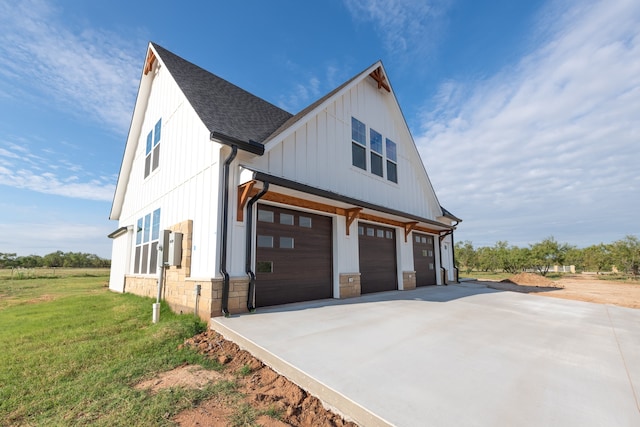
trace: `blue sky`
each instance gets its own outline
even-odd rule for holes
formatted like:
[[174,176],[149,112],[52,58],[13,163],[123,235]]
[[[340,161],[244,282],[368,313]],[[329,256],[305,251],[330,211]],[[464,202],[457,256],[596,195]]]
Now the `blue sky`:
[[382,59],[441,204],[464,220],[456,233],[456,240],[470,240],[477,246],[492,245],[500,239],[522,247],[550,236],[581,247],[640,234],[640,4],[637,0],[478,1],[468,0],[332,0],[317,2],[283,1],[170,1],[0,0],[0,252],[43,255],[56,250],[90,252],[109,259],[111,243],[106,235],[118,227],[108,217],[148,42],[152,41],[294,114],[378,59]]

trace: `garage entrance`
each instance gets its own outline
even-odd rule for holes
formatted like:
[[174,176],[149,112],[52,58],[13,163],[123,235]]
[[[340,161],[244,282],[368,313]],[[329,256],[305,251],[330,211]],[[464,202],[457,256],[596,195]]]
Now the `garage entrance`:
[[417,233],[413,232],[413,250],[414,268],[416,272],[416,286],[421,286],[436,285],[437,283],[436,279],[435,258],[434,237],[429,235]]
[[395,230],[387,227],[365,223],[359,223],[358,227],[359,239],[359,261],[361,289],[361,294],[393,290],[398,289],[397,284],[397,274]]
[[312,300],[329,298],[333,297],[332,278],[332,218],[266,205],[258,204],[258,212],[256,250],[256,307],[260,307]]

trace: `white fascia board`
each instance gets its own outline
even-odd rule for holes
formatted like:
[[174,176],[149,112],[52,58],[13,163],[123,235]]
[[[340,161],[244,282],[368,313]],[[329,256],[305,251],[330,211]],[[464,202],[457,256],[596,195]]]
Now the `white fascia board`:
[[[144,69],[141,72],[140,83],[131,122],[119,175],[117,183],[109,219],[114,220],[119,220],[122,209],[137,146],[140,136],[141,129],[147,107],[153,79],[158,68],[154,66],[154,69],[145,76]],[[159,56],[150,42],[147,51],[152,50],[159,64]],[[145,64],[147,57],[145,54]]]

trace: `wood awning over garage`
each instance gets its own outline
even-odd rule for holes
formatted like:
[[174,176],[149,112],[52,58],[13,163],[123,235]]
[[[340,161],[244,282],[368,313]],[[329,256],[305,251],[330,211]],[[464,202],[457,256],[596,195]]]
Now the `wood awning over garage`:
[[[265,181],[270,183],[270,191],[263,196],[261,200],[268,201],[344,216],[349,224],[353,223],[356,219],[384,224],[404,229],[404,240],[408,241],[411,232],[415,230],[428,233],[437,234],[455,229],[454,227],[440,222],[410,214],[350,197],[298,183],[294,181],[260,172],[253,171],[253,180],[240,185],[238,189],[238,220],[242,221],[243,207],[249,198],[258,193],[259,182]],[[278,192],[278,187],[282,188]]]

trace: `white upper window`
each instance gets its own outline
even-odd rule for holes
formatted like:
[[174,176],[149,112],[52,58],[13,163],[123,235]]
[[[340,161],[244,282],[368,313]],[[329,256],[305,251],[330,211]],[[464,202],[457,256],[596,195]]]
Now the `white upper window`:
[[367,134],[367,125],[352,116],[352,165],[361,169],[366,170],[379,177],[385,178],[389,181],[396,183],[398,182],[398,172],[397,147],[396,143],[388,138],[384,138],[382,134],[370,126]]
[[150,173],[157,169],[159,165],[161,130],[162,126],[161,121],[163,119],[159,119],[154,128],[148,133],[146,142],[145,159],[145,167],[144,178],[148,177]]

